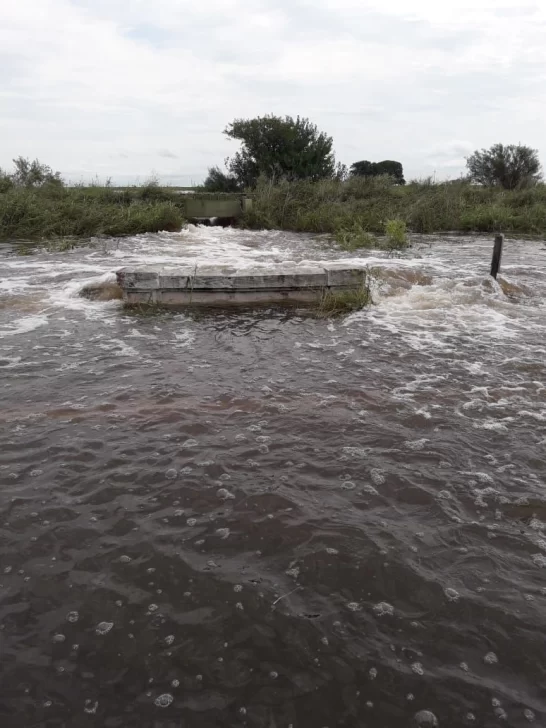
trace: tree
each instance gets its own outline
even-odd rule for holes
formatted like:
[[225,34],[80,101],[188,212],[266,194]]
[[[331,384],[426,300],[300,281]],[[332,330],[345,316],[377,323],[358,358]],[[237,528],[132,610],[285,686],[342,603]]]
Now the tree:
[[332,138],[322,132],[306,118],[268,115],[251,119],[236,119],[223,131],[229,138],[241,141],[242,147],[226,164],[231,174],[242,187],[254,187],[259,176],[264,175],[270,178],[284,178],[289,180],[304,179],[315,180],[334,177],[336,170]]
[[14,183],[12,179],[11,175],[6,172],[0,167],[0,193],[6,192],[14,186]]
[[242,187],[236,177],[231,174],[224,173],[217,165],[209,168],[207,177],[204,183],[205,190],[212,192],[228,192],[228,193],[241,191]]
[[500,186],[508,190],[535,185],[541,179],[541,166],[537,150],[521,145],[511,145],[495,144],[489,149],[484,149],[475,152],[466,159],[470,180],[488,186]]
[[392,176],[398,184],[404,185],[406,183],[403,174],[403,165],[399,162],[390,160],[386,160],[376,163],[365,160],[353,163],[349,171],[352,176],[377,176],[386,174]]
[[52,168],[47,165],[40,163],[38,158],[31,162],[28,158],[20,157],[13,160],[15,166],[15,170],[11,177],[12,181],[16,186],[33,187],[38,187],[47,184],[51,184],[62,185],[63,183],[60,172],[53,172]]

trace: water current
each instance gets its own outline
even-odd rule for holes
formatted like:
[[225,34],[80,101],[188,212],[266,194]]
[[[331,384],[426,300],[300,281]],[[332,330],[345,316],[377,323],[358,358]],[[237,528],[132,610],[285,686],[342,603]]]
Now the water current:
[[86,284],[114,280],[114,270],[130,263],[231,263],[240,267],[344,257],[323,239],[285,233],[190,227],[188,231],[101,242],[62,253],[39,251],[23,257],[9,244],[0,251],[0,725],[4,728],[95,726],[102,728],[300,728],[441,726],[546,726],[546,254],[545,243],[507,240],[499,282],[488,277],[492,240],[488,238],[420,238],[399,258],[368,250],[363,255],[374,274],[374,306],[343,318],[321,319],[306,310],[278,309],[130,313],[117,301],[88,300],[78,294]]

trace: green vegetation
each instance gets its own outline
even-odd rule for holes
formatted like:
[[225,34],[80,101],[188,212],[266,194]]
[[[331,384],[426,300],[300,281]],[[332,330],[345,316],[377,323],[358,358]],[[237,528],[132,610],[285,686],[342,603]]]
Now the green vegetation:
[[355,222],[351,227],[343,227],[335,231],[334,238],[341,248],[348,251],[353,251],[364,248],[371,248],[378,247],[379,243],[377,238],[363,229],[361,223]]
[[250,119],[236,119],[223,131],[227,137],[241,142],[241,149],[230,159],[225,160],[228,172],[224,173],[217,167],[211,167],[204,187],[209,191],[232,191],[255,186],[260,176],[265,176],[270,179],[296,180],[301,179],[311,180],[328,179],[345,173],[344,169],[336,165],[333,150],[333,139],[319,129],[306,118],[279,117],[272,115]]
[[401,250],[408,246],[407,233],[407,229],[405,221],[398,219],[394,219],[392,220],[387,220],[385,226],[385,230],[387,238],[386,245],[387,248],[393,250]]
[[55,173],[46,165],[19,158],[14,160],[15,172],[10,174],[0,171],[0,240],[35,240],[57,238],[56,250],[68,250],[76,245],[75,238],[104,235],[113,236],[134,235],[138,233],[179,230],[183,224],[182,205],[183,201],[179,195],[160,187],[153,181],[143,186],[129,189],[114,189],[110,187],[89,186],[65,187],[59,173]]
[[364,160],[352,164],[350,168],[350,174],[354,176],[372,176],[391,175],[397,184],[406,184],[404,177],[402,164],[396,161],[386,160],[376,163]]
[[341,291],[325,291],[322,296],[317,309],[317,314],[321,317],[329,317],[343,315],[354,311],[359,310],[372,303],[371,293],[368,285],[357,288]]
[[509,145],[497,144],[488,149],[474,152],[467,160],[467,164],[470,179],[482,185],[491,186],[499,186],[508,190],[524,189],[535,186],[541,179],[541,165],[538,155],[538,151],[523,145]]
[[[370,246],[373,242],[366,234],[372,233],[385,235],[387,221],[398,221],[405,224],[408,231],[422,233],[449,231],[468,232],[497,232],[524,234],[546,234],[546,185],[539,184],[527,189],[508,191],[499,186],[489,187],[474,185],[465,180],[436,184],[428,180],[398,186],[390,176],[374,177],[353,177],[346,180],[330,179],[313,182],[304,180],[274,184],[262,177],[255,188],[252,210],[245,214],[241,224],[254,229],[284,229],[304,232],[331,233],[347,250]],[[394,245],[398,234],[387,233],[388,237]]]
[[149,232],[180,230],[183,224],[182,211],[175,201],[143,198],[144,188],[138,188],[134,191],[117,192],[107,188],[55,188],[43,187],[38,189],[14,188],[0,195],[0,240],[32,240],[55,237],[86,237],[102,235],[120,236]]

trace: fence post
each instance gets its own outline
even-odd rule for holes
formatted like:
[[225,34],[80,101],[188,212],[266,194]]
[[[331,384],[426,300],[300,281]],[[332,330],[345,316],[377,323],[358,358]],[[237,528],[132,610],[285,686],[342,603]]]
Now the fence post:
[[504,235],[499,233],[495,235],[494,246],[491,265],[491,270],[490,275],[495,279],[497,279],[497,275],[500,269],[504,239]]

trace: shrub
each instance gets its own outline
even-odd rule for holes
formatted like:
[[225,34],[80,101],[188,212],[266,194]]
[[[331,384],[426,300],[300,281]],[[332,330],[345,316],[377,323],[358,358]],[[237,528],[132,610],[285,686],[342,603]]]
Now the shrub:
[[407,235],[407,230],[405,221],[398,219],[392,219],[386,221],[385,228],[387,239],[386,247],[393,250],[400,250],[408,246]]
[[324,292],[318,306],[317,312],[320,317],[327,317],[341,315],[359,310],[372,303],[371,293],[368,284],[360,287],[343,291],[332,291],[328,290]]
[[334,236],[336,241],[342,249],[349,251],[365,248],[370,248],[377,247],[378,243],[376,237],[365,231],[360,223],[354,222],[351,228],[341,227],[336,231]]

